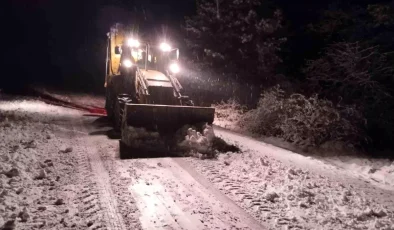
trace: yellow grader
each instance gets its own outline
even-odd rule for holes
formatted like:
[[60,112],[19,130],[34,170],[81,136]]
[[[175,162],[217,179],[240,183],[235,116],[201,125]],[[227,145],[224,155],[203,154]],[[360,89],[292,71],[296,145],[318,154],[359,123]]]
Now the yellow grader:
[[145,143],[144,147],[155,146],[159,143],[168,146],[176,132],[184,126],[204,123],[213,124],[215,108],[194,106],[192,100],[184,94],[184,90],[176,77],[181,71],[179,60],[179,49],[171,47],[166,40],[158,44],[151,44],[147,41],[141,41],[132,34],[127,32],[123,24],[116,24],[110,28],[108,35],[105,84],[106,90],[106,101],[105,108],[115,130],[121,133],[121,144],[134,148],[142,147],[140,143]]

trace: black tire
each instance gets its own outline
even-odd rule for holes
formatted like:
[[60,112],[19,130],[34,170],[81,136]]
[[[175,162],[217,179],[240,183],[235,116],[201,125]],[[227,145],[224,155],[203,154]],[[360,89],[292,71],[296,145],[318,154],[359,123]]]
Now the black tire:
[[114,102],[115,102],[114,98],[113,94],[114,95],[110,88],[107,88],[106,95],[105,109],[106,109],[108,119],[111,121],[113,120],[114,110]]
[[117,100],[115,100],[114,109],[114,117],[113,121],[114,129],[116,132],[121,132],[122,123],[124,115],[124,105],[123,100],[119,99]]
[[119,155],[120,159],[127,159],[128,154],[129,150],[128,146],[121,140],[119,140]]
[[119,95],[117,99],[116,101],[115,99],[114,112],[114,120],[113,118],[114,126],[114,130],[118,132],[121,132],[122,125],[125,111],[125,104],[127,103],[131,103],[131,101],[132,101],[128,95]]

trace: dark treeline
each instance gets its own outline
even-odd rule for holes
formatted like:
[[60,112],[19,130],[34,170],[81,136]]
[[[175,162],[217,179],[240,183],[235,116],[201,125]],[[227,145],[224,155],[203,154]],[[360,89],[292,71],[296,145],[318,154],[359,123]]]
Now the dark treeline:
[[243,80],[255,80],[259,83],[272,80],[272,75],[281,74],[304,81],[305,75],[302,70],[305,66],[307,60],[317,59],[328,45],[337,42],[367,42],[373,45],[378,45],[385,50],[393,50],[392,9],[392,1],[332,1],[327,0],[315,1],[255,0],[200,0],[198,6],[197,15],[188,18],[185,23],[186,41],[189,46],[193,59],[212,66],[217,70],[231,74],[242,73]]
[[[285,88],[284,94],[301,93],[302,97],[296,96],[287,100],[282,100],[282,94],[265,94],[272,98],[277,97],[279,107],[287,106],[294,110],[294,114],[276,109],[271,100],[262,97],[257,105],[264,111],[269,100],[272,110],[277,112],[276,117],[286,117],[278,135],[282,136],[301,135],[305,141],[310,138],[304,133],[311,133],[309,126],[317,123],[312,121],[329,113],[304,115],[309,111],[305,106],[309,106],[314,111],[324,111],[328,109],[335,119],[327,117],[320,127],[315,127],[321,134],[320,140],[324,141],[332,140],[333,136],[340,138],[344,141],[355,140],[364,147],[393,147],[394,135],[392,131],[394,127],[393,73],[394,69],[393,58],[394,6],[392,1],[295,1],[274,0],[270,1],[250,0],[198,0],[197,14],[186,19],[185,28],[186,40],[192,60],[201,68],[210,68],[225,79],[233,79],[261,86],[262,92],[271,87],[278,84]],[[341,130],[339,123],[348,125],[347,131]],[[264,119],[270,111],[265,111],[258,120]]]

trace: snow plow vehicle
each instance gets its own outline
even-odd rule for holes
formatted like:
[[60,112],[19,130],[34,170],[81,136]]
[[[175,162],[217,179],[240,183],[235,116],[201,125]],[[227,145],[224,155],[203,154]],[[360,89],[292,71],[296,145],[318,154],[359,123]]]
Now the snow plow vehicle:
[[192,125],[204,123],[213,124],[215,109],[210,107],[202,107],[194,106],[192,100],[184,94],[184,90],[176,76],[180,72],[179,61],[179,49],[173,48],[164,41],[158,45],[145,41],[140,41],[132,34],[127,32],[123,24],[115,24],[107,35],[108,36],[105,85],[106,91],[106,99],[105,108],[115,130],[122,134],[121,145],[125,143],[127,147],[140,148],[142,143],[148,148],[162,144],[168,146],[171,138],[180,129],[186,125]]

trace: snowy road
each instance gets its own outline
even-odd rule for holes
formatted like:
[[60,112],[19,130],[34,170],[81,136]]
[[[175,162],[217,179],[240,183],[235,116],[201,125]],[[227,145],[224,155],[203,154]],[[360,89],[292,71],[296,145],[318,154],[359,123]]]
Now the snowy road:
[[[118,139],[110,139],[105,135],[99,134],[108,132],[108,128],[99,129],[93,124],[97,118],[90,118],[86,117],[73,122],[73,127],[77,130],[75,139],[80,139],[79,146],[85,146],[85,154],[89,157],[93,173],[101,191],[102,204],[107,211],[109,216],[116,217],[108,219],[113,221],[112,226],[116,226],[116,229],[137,229],[137,226],[131,227],[130,224],[140,223],[138,228],[147,229],[264,229],[252,218],[236,205],[218,191],[207,181],[194,171],[188,163],[182,158],[164,158],[119,160]],[[135,208],[124,208],[116,207],[126,202]],[[117,218],[117,209],[127,223],[122,223],[121,218]]]
[[[215,129],[216,134],[233,143],[238,143],[243,151],[239,154],[223,154],[216,160],[202,160],[191,158],[119,159],[118,139],[112,134],[104,118],[88,117],[77,111],[51,106],[35,101],[19,101],[11,103],[0,101],[0,122],[1,133],[0,152],[2,160],[0,166],[0,225],[14,225],[19,229],[158,229],[394,229],[393,213],[394,207],[394,194],[391,187],[378,186],[355,175],[319,160],[286,151],[223,129]],[[11,175],[15,170],[19,172]]]
[[[108,124],[101,118],[85,116],[77,111],[48,105],[35,101],[0,102],[2,136],[4,141],[0,145],[5,162],[0,164],[1,188],[8,191],[1,193],[0,205],[1,213],[0,226],[12,226],[17,229],[86,229],[251,229],[265,229],[255,220],[224,195],[198,173],[182,158],[165,158],[120,160],[119,155],[119,143],[117,138],[112,138]],[[34,143],[35,160],[31,159],[32,155],[23,148],[17,147],[18,156],[23,154],[23,158],[13,158],[16,153],[8,151],[25,142]],[[14,187],[5,187],[11,179],[18,183],[13,186],[23,188],[24,192],[16,194]],[[10,179],[5,173],[16,169],[20,174]],[[38,179],[36,175],[42,173],[46,174]],[[26,213],[28,217],[21,219],[22,213]],[[32,181],[27,187],[25,181]],[[50,167],[44,162],[51,162]],[[21,199],[15,199],[18,195]]]
[[228,154],[220,156],[218,162],[202,161],[195,159],[188,159],[198,172],[207,177],[218,188],[262,223],[276,229],[280,228],[321,229],[394,229],[393,211],[394,207],[394,191],[392,186],[374,183],[353,172],[339,168],[324,161],[294,153],[221,128],[216,127],[216,134],[231,143],[238,143],[243,151],[240,155]]

